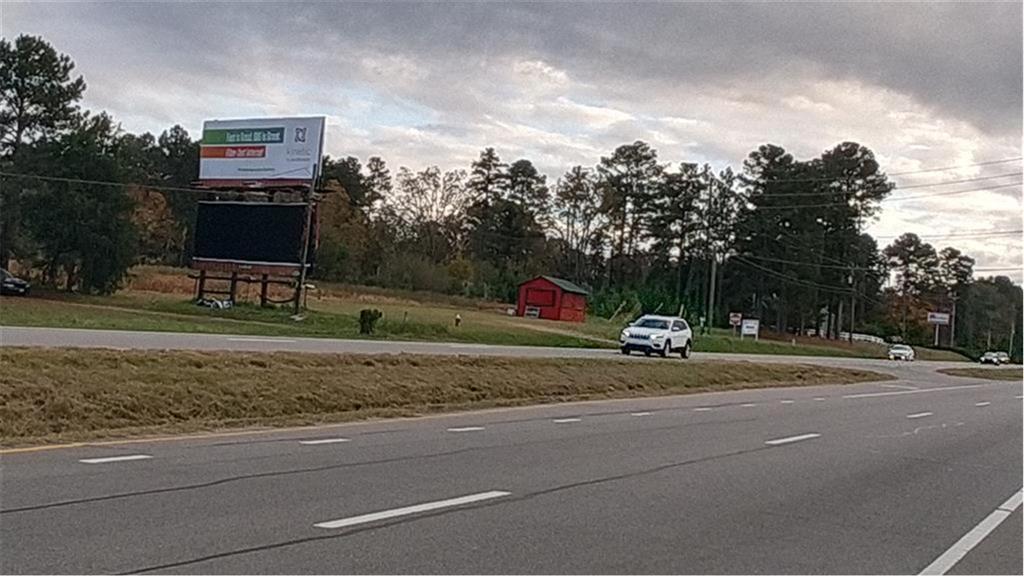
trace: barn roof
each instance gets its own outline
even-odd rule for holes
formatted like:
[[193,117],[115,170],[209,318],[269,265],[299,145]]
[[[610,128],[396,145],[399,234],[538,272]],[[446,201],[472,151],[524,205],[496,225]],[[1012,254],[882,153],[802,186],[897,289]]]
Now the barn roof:
[[550,276],[540,276],[540,277],[554,284],[566,292],[586,295],[590,292],[580,286],[568,280]]

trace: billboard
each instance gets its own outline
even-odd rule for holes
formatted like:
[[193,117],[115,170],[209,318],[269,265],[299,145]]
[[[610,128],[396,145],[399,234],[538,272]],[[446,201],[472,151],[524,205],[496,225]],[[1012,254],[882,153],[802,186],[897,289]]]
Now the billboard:
[[[259,265],[288,266],[299,270],[302,257],[302,243],[306,221],[306,203],[224,202],[205,201],[198,203],[193,256],[194,263],[199,262],[245,263]],[[308,262],[313,263],[316,234],[311,230]]]
[[316,176],[322,155],[325,119],[321,117],[293,117],[231,120],[211,120],[204,123],[202,139],[200,143],[200,180],[243,181],[254,181],[311,180]]
[[927,317],[927,321],[929,324],[944,325],[948,325],[950,322],[950,314],[946,313],[932,312],[928,312]]

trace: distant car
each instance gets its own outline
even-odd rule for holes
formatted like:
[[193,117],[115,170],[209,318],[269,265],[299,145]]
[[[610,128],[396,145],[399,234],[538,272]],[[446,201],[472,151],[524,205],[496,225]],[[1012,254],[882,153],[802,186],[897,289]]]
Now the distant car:
[[689,358],[692,350],[692,332],[686,321],[678,317],[666,316],[644,315],[624,329],[620,335],[620,350],[622,354],[628,354],[634,350],[642,352],[647,356],[656,353],[664,357],[671,353],[678,352],[683,359]]
[[912,347],[902,344],[891,345],[888,351],[888,357],[890,360],[915,361],[915,353]]
[[2,277],[2,284],[0,284],[0,294],[7,295],[15,295],[26,296],[30,293],[31,287],[30,283],[22,279],[15,276],[5,269],[0,268],[0,277]]
[[993,352],[985,352],[979,359],[980,364],[992,364],[997,366],[1002,363],[999,353]]
[[1000,360],[1000,364],[1011,364],[1011,359],[1008,353],[1004,352],[996,352],[996,354]]

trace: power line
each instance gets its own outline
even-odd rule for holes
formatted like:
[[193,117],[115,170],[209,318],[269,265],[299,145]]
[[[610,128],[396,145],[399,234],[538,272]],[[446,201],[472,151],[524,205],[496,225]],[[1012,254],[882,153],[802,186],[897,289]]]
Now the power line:
[[[1018,235],[1024,233],[1024,230],[1018,229],[1016,230],[973,231],[973,232],[942,234],[933,235],[926,233],[916,235],[936,239],[976,238],[985,237],[992,237],[1010,235]],[[901,237],[903,234],[898,235],[883,235],[871,236],[876,239],[893,239]]]
[[0,171],[0,176],[11,178],[24,178],[45,181],[94,185],[114,187],[136,187],[144,189],[173,192],[185,192],[207,194],[212,194],[225,193],[222,191],[207,189],[166,186],[93,180],[85,179],[48,176]]
[[[972,189],[941,192],[930,194],[922,194],[918,195],[884,199],[883,201],[893,202],[935,197],[994,190],[1011,187],[1021,186],[1023,182],[1017,182],[1006,184]],[[817,208],[841,206],[848,206],[848,202],[831,202],[833,203],[811,204],[800,204],[777,206],[756,206],[756,210],[784,210],[802,208]],[[769,198],[772,196],[760,196],[756,198]]]
[[[956,170],[972,167],[985,166],[1003,164],[1020,161],[1022,157],[1008,158],[967,164],[910,171],[886,174],[885,177],[891,177]],[[814,182],[825,181],[834,181],[835,177],[816,177],[814,178],[778,179],[772,179],[767,182],[776,183]],[[750,181],[754,181],[743,175],[739,173],[738,178]]]
[[[998,179],[1016,176],[1021,176],[1021,172],[1013,172],[1004,174],[940,182],[903,186],[895,186],[893,190],[897,191],[920,188],[926,188],[956,184]],[[809,197],[834,195],[837,191],[831,191],[802,192],[782,193],[775,193],[759,195],[756,197],[769,197],[773,198],[782,197]],[[839,180],[833,179],[828,180],[834,182]],[[770,182],[778,182],[780,181],[774,180]]]

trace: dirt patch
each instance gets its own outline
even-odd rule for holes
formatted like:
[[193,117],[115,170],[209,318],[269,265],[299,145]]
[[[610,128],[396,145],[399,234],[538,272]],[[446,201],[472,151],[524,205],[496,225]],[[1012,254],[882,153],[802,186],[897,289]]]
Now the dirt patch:
[[296,425],[352,420],[381,416],[407,416],[463,409],[597,399],[679,394],[746,388],[850,383],[890,379],[885,375],[867,371],[797,364],[716,363],[685,363],[679,360],[642,363],[619,360],[482,358],[478,357],[381,356],[278,353],[175,352],[9,348],[0,350],[0,444],[9,445],[67,441],[142,433],[198,431],[224,427]]

